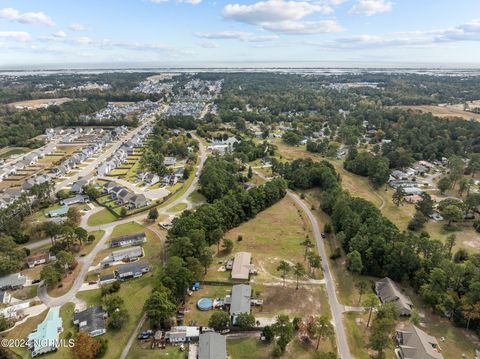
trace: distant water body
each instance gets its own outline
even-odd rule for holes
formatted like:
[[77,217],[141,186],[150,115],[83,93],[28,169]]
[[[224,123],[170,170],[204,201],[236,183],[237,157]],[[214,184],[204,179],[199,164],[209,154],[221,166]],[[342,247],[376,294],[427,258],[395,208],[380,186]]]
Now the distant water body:
[[383,62],[246,62],[233,62],[183,63],[160,63],[93,63],[63,64],[47,64],[23,66],[7,65],[0,65],[0,75],[17,76],[37,75],[57,73],[76,73],[83,74],[88,73],[123,72],[127,71],[134,72],[256,72],[271,72],[328,75],[335,75],[351,73],[414,73],[431,75],[480,76],[480,63],[475,64],[471,63],[405,63]]

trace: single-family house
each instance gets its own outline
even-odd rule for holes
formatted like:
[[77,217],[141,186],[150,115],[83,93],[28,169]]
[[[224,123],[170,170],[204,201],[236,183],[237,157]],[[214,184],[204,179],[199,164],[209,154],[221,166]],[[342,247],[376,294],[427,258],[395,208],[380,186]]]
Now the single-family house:
[[110,243],[110,247],[123,247],[140,244],[145,243],[147,240],[146,235],[143,231],[138,233],[116,237],[111,239]]
[[174,157],[165,157],[164,160],[164,165],[167,166],[172,166],[176,164],[176,158]]
[[128,200],[128,205],[129,209],[135,209],[143,207],[147,205],[148,203],[147,199],[146,199],[145,195],[141,194],[133,194]]
[[141,277],[144,273],[147,273],[150,269],[148,262],[138,261],[137,262],[129,263],[121,266],[115,270],[115,274],[118,279],[122,279],[135,278]]
[[76,196],[64,199],[60,201],[60,204],[63,206],[69,206],[75,204],[81,203],[85,203],[89,201],[89,197],[88,196],[80,195],[76,195]]
[[83,187],[88,184],[88,181],[84,179],[81,179],[77,181],[71,186],[70,190],[72,193],[79,194],[83,193]]
[[142,180],[145,184],[149,185],[153,185],[159,182],[160,180],[159,176],[157,174],[151,173],[146,173]]
[[198,359],[227,359],[226,342],[226,337],[218,333],[212,332],[209,332],[200,334],[199,341],[198,355]]
[[38,265],[45,264],[49,262],[51,258],[50,259],[50,254],[47,252],[40,252],[27,257],[27,263],[30,269]]
[[82,311],[74,313],[73,323],[78,326],[80,332],[85,332],[93,337],[105,334],[106,332],[106,319],[107,315],[101,306],[94,306]]
[[251,301],[252,289],[250,285],[242,284],[232,286],[232,292],[230,296],[226,296],[225,301],[224,299],[225,304],[231,306],[229,311],[231,319],[232,324],[235,325],[236,319],[239,314],[246,313],[250,313],[251,307]]
[[59,314],[59,307],[52,307],[49,311],[44,321],[38,325],[36,330],[29,335],[27,339],[27,344],[31,352],[31,356],[33,357],[57,350],[59,343],[59,335],[63,330],[62,323],[62,319]]
[[67,205],[63,205],[63,206],[57,209],[52,210],[48,212],[48,217],[52,218],[66,216],[68,212],[69,208],[69,206]]
[[195,341],[199,339],[200,333],[199,327],[187,326],[176,326],[178,327],[173,327],[166,333],[165,337],[168,342],[173,343],[181,343]]
[[21,289],[26,283],[26,277],[24,276],[20,273],[14,273],[16,274],[5,275],[7,276],[0,277],[0,290],[10,290]]
[[101,275],[99,279],[99,284],[102,285],[109,284],[115,282],[117,279],[114,273],[110,273],[112,274]]
[[100,263],[105,264],[106,264],[114,262],[123,261],[131,261],[143,256],[143,251],[142,247],[136,246],[134,246],[134,247],[122,249],[114,251]]
[[410,316],[413,308],[413,304],[411,300],[408,296],[404,294],[397,284],[392,280],[387,277],[375,282],[375,290],[382,304],[394,302],[399,314],[402,316]]
[[397,331],[396,336],[396,341],[398,346],[397,357],[399,359],[443,359],[443,355],[441,353],[441,349],[435,337],[429,335],[414,325],[411,325],[403,330]]
[[232,279],[247,280],[249,279],[249,276],[252,269],[251,260],[251,253],[247,252],[236,252],[233,263],[231,275]]

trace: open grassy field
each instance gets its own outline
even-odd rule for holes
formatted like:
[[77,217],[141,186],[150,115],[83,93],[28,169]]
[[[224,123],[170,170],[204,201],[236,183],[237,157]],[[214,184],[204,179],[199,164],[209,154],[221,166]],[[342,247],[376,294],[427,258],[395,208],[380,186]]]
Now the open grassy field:
[[64,97],[66,98],[43,99],[27,100],[10,103],[6,106],[10,106],[16,108],[35,109],[48,105],[59,105],[72,100],[72,99],[68,98]]
[[176,213],[185,210],[187,208],[187,204],[183,203],[179,203],[173,207],[168,210],[169,213]]
[[87,222],[89,226],[96,226],[110,223],[116,220],[118,218],[113,214],[109,211],[110,210],[104,208],[100,211],[96,213],[89,217]]
[[[247,251],[252,253],[253,263],[259,271],[258,280],[266,279],[273,276],[277,277],[280,275],[276,271],[279,261],[283,259],[295,264],[297,262],[304,263],[304,248],[300,243],[308,236],[312,237],[311,230],[302,212],[294,205],[293,201],[286,197],[276,204],[260,213],[253,219],[226,233],[225,238],[231,239],[234,243],[234,247],[231,253],[220,252],[216,254],[214,262],[209,271],[206,279],[226,279],[225,272],[218,272],[218,262],[226,260],[236,252]],[[242,240],[238,241],[240,235]]]
[[[264,343],[256,338],[243,338],[239,339],[227,339],[227,350],[232,359],[252,359],[252,353],[255,353],[255,359],[268,359],[273,357],[272,352],[275,346],[271,343]],[[315,352],[315,348],[313,343],[305,343],[296,338],[294,338],[288,345],[285,353],[280,357],[287,359],[308,359],[312,358]],[[319,351],[330,351],[332,347],[330,341],[326,340],[322,340],[320,344]]]
[[30,151],[30,149],[22,147],[7,147],[0,150],[0,159],[5,159],[15,156],[21,155],[29,151]]
[[[128,280],[121,283],[121,288],[118,293],[124,300],[129,316],[128,320],[121,330],[117,331],[108,330],[104,337],[109,341],[107,354],[102,358],[109,359],[118,359],[129,338],[141,317],[143,313],[143,306],[151,291],[154,282],[153,278],[153,273],[150,272],[140,278]],[[79,292],[77,296],[86,301],[88,306],[101,304],[101,293],[99,289],[94,290]]]
[[442,106],[428,105],[421,105],[417,106],[396,106],[396,107],[405,109],[409,109],[422,112],[430,113],[435,116],[452,119],[455,118],[461,118],[466,120],[475,119],[476,121],[480,121],[480,114],[465,111],[461,108],[453,106],[446,107]]

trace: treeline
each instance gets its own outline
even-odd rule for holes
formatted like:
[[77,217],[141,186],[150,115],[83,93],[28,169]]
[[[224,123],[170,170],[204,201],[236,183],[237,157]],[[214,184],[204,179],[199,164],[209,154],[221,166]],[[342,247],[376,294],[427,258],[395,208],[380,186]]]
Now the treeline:
[[177,305],[184,301],[187,289],[206,272],[213,259],[213,253],[211,246],[219,243],[225,232],[254,217],[258,213],[274,204],[286,195],[286,184],[283,179],[279,178],[259,187],[235,192],[230,192],[210,204],[204,204],[194,211],[184,211],[181,216],[172,220],[173,227],[169,230],[167,240],[168,260],[159,275],[157,284],[145,305],[146,312],[152,326],[159,327],[168,325]]
[[367,152],[358,153],[355,148],[351,148],[348,153],[348,157],[344,163],[344,168],[348,171],[364,177],[368,177],[370,181],[375,188],[378,188],[387,183],[390,174],[389,159],[382,156],[375,156]]
[[71,101],[58,106],[51,106],[44,109],[40,109],[24,111],[16,111],[0,117],[0,148],[11,145],[18,146],[27,146],[30,139],[44,133],[45,129],[51,127],[76,125],[82,123],[79,116],[94,113],[107,105],[104,101]]
[[211,203],[224,196],[231,191],[240,187],[241,175],[237,172],[241,169],[239,164],[233,161],[229,161],[223,158],[210,157],[205,161],[203,169],[199,179],[200,187],[200,191],[206,198],[209,203]]
[[339,178],[332,164],[327,161],[315,162],[310,159],[302,159],[291,162],[282,163],[275,159],[272,159],[272,171],[281,175],[287,180],[290,187],[300,189],[308,189],[314,187],[319,187],[321,190],[326,191],[339,188]]
[[[337,239],[347,254],[347,265],[350,270],[360,274],[378,277],[389,277],[397,281],[409,283],[433,309],[455,321],[457,325],[476,330],[480,328],[480,254],[469,254],[462,249],[453,255],[454,240],[444,244],[440,240],[431,239],[427,233],[402,232],[371,203],[363,199],[354,197],[343,191],[338,183],[333,184],[319,186],[322,191],[321,200],[321,208],[330,215]],[[314,181],[294,181],[298,176],[309,178],[310,167],[300,166],[307,160],[296,160],[287,166],[283,165],[280,170],[292,187],[302,189],[310,188],[305,185],[317,186]],[[331,173],[328,178],[338,179],[333,168],[329,166]]]

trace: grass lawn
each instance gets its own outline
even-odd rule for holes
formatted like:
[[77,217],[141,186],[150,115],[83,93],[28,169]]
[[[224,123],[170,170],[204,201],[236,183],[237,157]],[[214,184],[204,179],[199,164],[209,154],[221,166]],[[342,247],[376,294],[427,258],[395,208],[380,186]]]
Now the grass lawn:
[[200,193],[198,191],[194,191],[188,198],[188,200],[194,203],[201,203],[206,202],[206,200],[204,196]]
[[[129,316],[128,321],[121,330],[117,331],[108,330],[104,337],[109,341],[107,354],[102,358],[107,359],[118,359],[128,340],[135,328],[143,313],[143,305],[150,293],[153,285],[153,273],[150,272],[140,278],[129,280],[121,283],[121,288],[118,293],[124,300]],[[76,296],[86,301],[87,305],[91,306],[100,304],[101,300],[101,294],[100,289],[80,292]]]
[[16,148],[7,148],[1,152],[0,157],[0,158],[5,159],[10,158],[8,157],[20,155],[26,153],[29,149],[18,147],[14,147]]
[[38,285],[33,285],[31,286],[25,287],[21,289],[18,289],[12,292],[11,293],[12,296],[17,299],[21,300],[25,300],[34,298],[37,294]]
[[[37,325],[41,323],[45,318],[49,310],[46,310],[40,314],[34,317],[29,318],[22,324],[16,327],[10,331],[6,333],[6,338],[13,339],[26,339],[31,332],[37,328]],[[9,348],[14,352],[23,358],[30,358],[30,354],[27,348]]]
[[73,284],[80,271],[81,264],[78,264],[73,271],[69,272],[67,272],[65,277],[61,280],[62,287],[58,287],[58,285],[54,288],[48,290],[48,294],[53,297],[59,297],[65,294],[69,291]]
[[186,354],[185,352],[181,352],[178,346],[168,346],[164,349],[151,349],[151,342],[147,342],[143,343],[140,341],[136,341],[130,350],[128,356],[127,354],[127,359],[184,359]]
[[105,231],[101,230],[97,230],[99,231],[95,231],[89,232],[89,235],[93,235],[95,236],[95,240],[94,241],[90,243],[86,243],[82,246],[82,250],[80,252],[81,255],[86,255],[91,252],[91,250],[95,247],[98,242],[103,236],[105,233]]
[[104,208],[100,211],[96,213],[89,217],[87,222],[89,226],[96,226],[110,223],[116,220],[118,218],[114,215],[108,210]]
[[183,203],[179,203],[173,207],[168,210],[169,213],[176,213],[185,210],[187,208],[187,204]]
[[[254,280],[270,279],[271,275],[278,277],[279,273],[276,270],[280,260],[284,259],[294,264],[297,262],[304,263],[304,248],[300,243],[308,236],[312,237],[311,229],[302,211],[299,210],[289,198],[286,197],[278,203],[260,213],[253,219],[226,233],[224,237],[234,241],[234,247],[231,254],[224,253],[223,251],[216,255],[214,263],[206,279],[214,279],[222,272],[218,272],[218,261],[229,259],[235,252],[244,251],[252,252],[252,260],[259,272],[259,276]],[[239,236],[243,237],[242,241],[236,240]],[[266,276],[263,279],[264,274],[271,274]],[[319,270],[317,275],[321,274]]]
[[[227,350],[232,359],[252,359],[252,353],[255,353],[255,359],[265,359],[272,358],[272,352],[274,348],[274,343],[264,343],[256,338],[244,338],[240,339],[227,339]],[[299,359],[308,359],[312,358],[315,352],[315,347],[316,343],[303,343],[298,338],[294,338],[288,345],[285,354],[280,358]],[[322,340],[320,344],[319,351],[327,351],[332,350],[331,343],[327,340]]]

